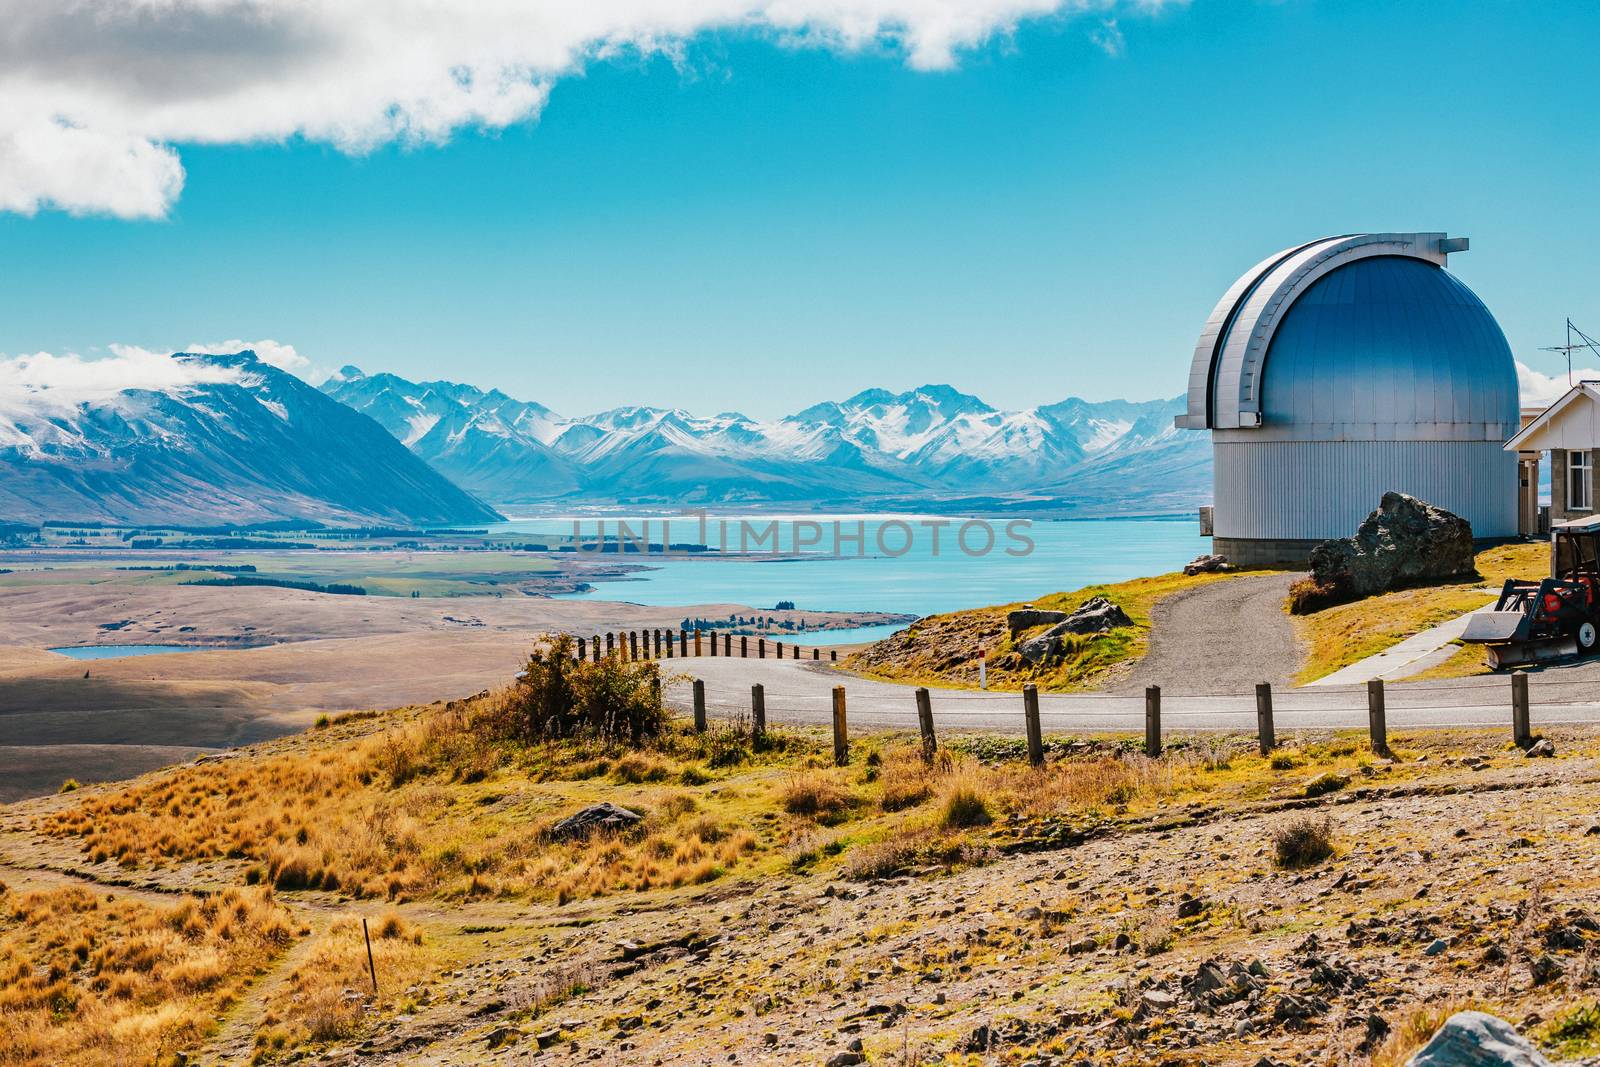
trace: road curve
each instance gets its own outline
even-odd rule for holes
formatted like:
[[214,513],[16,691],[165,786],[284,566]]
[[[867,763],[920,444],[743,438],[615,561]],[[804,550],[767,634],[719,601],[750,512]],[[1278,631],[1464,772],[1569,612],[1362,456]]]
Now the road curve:
[[[691,704],[691,677],[705,681],[708,713],[715,720],[749,712],[751,684],[763,684],[768,722],[825,725],[831,718],[831,690],[838,684],[846,688],[849,721],[853,726],[916,729],[913,687],[863,678],[812,662],[706,657],[662,661],[669,675],[667,699],[676,708],[687,713]],[[1433,683],[1390,683],[1386,688],[1389,729],[1428,727],[1510,727],[1510,682],[1504,675]],[[1143,695],[1103,694],[1041,694],[1041,719],[1044,730],[1052,733],[1134,732],[1143,730]],[[1365,686],[1273,691],[1276,730],[1366,727],[1368,720]],[[1162,725],[1167,732],[1256,730],[1256,701],[1249,681],[1241,694],[1227,695],[1163,692]],[[1576,677],[1549,670],[1529,679],[1533,725],[1600,724],[1600,686],[1586,670]],[[1020,694],[934,689],[931,694],[935,719],[941,729],[1016,732],[1023,730]]]
[[1261,682],[1287,687],[1303,656],[1292,622],[1282,607],[1295,574],[1244,575],[1193,587],[1164,598],[1153,609],[1148,652],[1113,691],[1140,695],[1149,684],[1196,693],[1226,695]]

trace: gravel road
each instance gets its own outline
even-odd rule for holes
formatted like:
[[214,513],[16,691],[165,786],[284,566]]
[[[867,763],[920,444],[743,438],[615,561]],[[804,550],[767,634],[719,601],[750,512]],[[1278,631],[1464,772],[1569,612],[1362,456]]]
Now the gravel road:
[[1236,694],[1249,692],[1258,681],[1286,687],[1301,661],[1301,650],[1289,618],[1282,607],[1290,582],[1299,575],[1242,576],[1207,584],[1166,598],[1154,608],[1149,652],[1114,692],[1136,693],[1151,685],[1191,694]]

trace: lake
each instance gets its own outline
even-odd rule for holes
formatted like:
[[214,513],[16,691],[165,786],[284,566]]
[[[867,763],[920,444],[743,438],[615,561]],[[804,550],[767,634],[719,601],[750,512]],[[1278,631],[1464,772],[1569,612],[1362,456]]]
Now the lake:
[[[842,559],[832,555],[831,531],[825,529],[820,548],[826,555],[768,559],[626,555],[624,560],[653,567],[633,580],[595,582],[595,588],[574,598],[638,603],[653,606],[731,601],[769,609],[782,599],[808,610],[864,610],[926,615],[975,606],[1028,600],[1053,592],[1173,571],[1211,548],[1194,518],[1037,521],[1024,531],[1034,546],[1024,554],[1006,555],[1007,546],[1020,553],[1024,546],[1006,536],[1003,519],[995,520],[995,547],[983,555],[969,555],[953,543],[962,519],[949,519],[935,552],[931,529],[921,523],[943,521],[931,516],[744,516],[756,525],[792,519],[828,524],[841,518],[848,533],[864,522],[866,556],[858,558],[850,542]],[[573,535],[572,519],[525,519],[492,526],[490,532],[534,536]],[[673,519],[668,533],[674,542],[717,544],[722,535],[717,523],[738,524],[740,516],[714,517],[704,539],[693,519]],[[902,627],[879,626],[810,635],[807,643],[844,643],[879,639]],[[585,538],[597,535],[596,520],[585,517],[578,528]],[[975,552],[986,542],[981,530],[968,537],[968,548]],[[726,526],[729,548],[739,549],[740,529]],[[647,533],[652,540],[662,540],[660,523],[652,520]],[[885,543],[892,555],[879,552],[878,534],[886,525]],[[615,526],[608,517],[605,533],[615,536]],[[790,534],[782,533],[782,547],[790,548]],[[909,526],[914,535],[908,540],[900,526]]]
[[123,645],[105,645],[54,647],[46,650],[79,660],[98,660],[174,653],[207,651],[203,646],[125,644]]

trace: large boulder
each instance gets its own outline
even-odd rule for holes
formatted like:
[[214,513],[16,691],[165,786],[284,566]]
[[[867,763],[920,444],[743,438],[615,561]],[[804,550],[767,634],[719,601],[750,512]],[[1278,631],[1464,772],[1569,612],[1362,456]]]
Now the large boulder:
[[1427,1044],[1407,1061],[1407,1067],[1552,1067],[1551,1062],[1504,1020],[1478,1011],[1462,1011],[1450,1016]]
[[1204,573],[1218,573],[1225,572],[1231,569],[1226,556],[1218,554],[1206,554],[1198,557],[1183,568],[1183,573],[1187,576],[1192,576]]
[[1310,561],[1312,577],[1318,586],[1352,597],[1364,597],[1407,586],[1474,576],[1475,572],[1471,526],[1466,520],[1448,511],[1408,495],[1391,491],[1384,494],[1380,506],[1361,523],[1354,537],[1326,540],[1313,549]]
[[1078,635],[1107,632],[1115,628],[1133,625],[1133,621],[1120,606],[1103,597],[1094,596],[1043,633],[1021,644],[1018,648],[1019,654],[1029,663],[1037,665],[1057,658],[1063,651],[1063,637],[1068,634]]

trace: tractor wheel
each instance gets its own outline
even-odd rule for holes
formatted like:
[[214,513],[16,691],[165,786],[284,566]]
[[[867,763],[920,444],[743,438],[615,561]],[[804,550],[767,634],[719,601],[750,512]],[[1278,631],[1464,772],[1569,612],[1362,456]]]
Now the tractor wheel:
[[1586,655],[1594,652],[1597,644],[1600,640],[1600,634],[1592,622],[1584,621],[1578,627],[1575,634],[1580,653]]

